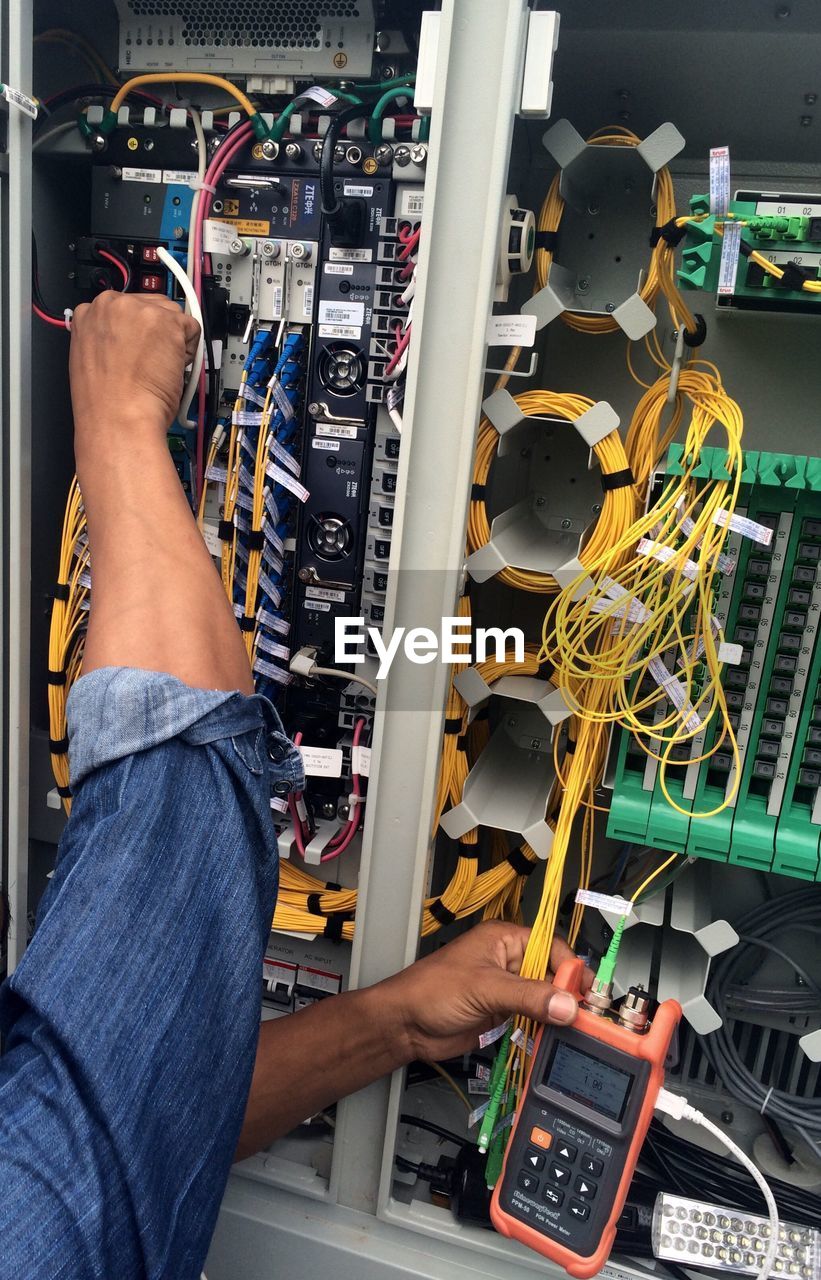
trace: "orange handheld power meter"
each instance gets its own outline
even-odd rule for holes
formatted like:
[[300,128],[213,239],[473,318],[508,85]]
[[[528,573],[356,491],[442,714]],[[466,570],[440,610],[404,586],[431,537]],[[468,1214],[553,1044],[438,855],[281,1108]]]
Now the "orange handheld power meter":
[[[528,1079],[491,1204],[491,1218],[496,1230],[560,1264],[572,1277],[594,1277],[606,1262],[660,1088],[664,1082],[664,1064],[682,1007],[670,999],[661,1004],[648,1031],[641,1035],[582,1008],[572,1027],[545,1025],[536,1039]],[[553,984],[579,997],[583,963],[575,959],[561,964]]]

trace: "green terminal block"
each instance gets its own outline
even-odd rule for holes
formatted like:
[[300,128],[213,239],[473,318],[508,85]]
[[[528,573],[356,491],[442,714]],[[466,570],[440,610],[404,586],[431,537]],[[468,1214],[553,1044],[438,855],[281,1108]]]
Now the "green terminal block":
[[[729,742],[717,743],[718,717],[711,721],[702,734],[679,748],[678,766],[667,770],[666,788],[683,813],[668,802],[660,786],[656,768],[627,731],[620,731],[615,738],[616,763],[608,835],[616,840],[647,841],[662,849],[817,881],[821,876],[821,459],[768,452],[745,453],[737,512],[773,531],[768,546],[731,531],[725,550],[736,562],[735,572],[719,576],[714,607],[728,641],[740,646],[740,663],[722,667],[722,683],[741,759],[736,797],[724,808],[736,767]],[[722,450],[705,450],[699,469],[704,478],[722,477],[726,458]],[[682,446],[671,447],[666,468],[667,475],[681,474]]]
[[[729,205],[730,215],[743,224],[742,242],[789,273],[783,282],[747,256],[740,257],[733,294],[716,297],[720,309],[779,311],[812,313],[821,310],[821,293],[810,293],[801,288],[801,277],[815,281],[821,279],[821,195],[779,194],[739,191]],[[690,201],[690,213],[703,217],[703,221],[689,223],[678,276],[681,287],[713,292],[717,290],[723,237],[715,229],[715,217],[709,215],[709,197],[696,194]]]

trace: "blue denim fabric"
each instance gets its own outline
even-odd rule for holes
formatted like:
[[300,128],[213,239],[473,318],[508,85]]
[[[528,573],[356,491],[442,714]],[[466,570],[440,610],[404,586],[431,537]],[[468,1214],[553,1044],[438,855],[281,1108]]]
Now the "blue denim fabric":
[[24,958],[0,993],[0,1028],[6,1036],[6,1054],[0,1062],[0,1280],[117,1280],[200,1277],[242,1121],[257,1043],[263,953],[277,892],[277,844],[269,806],[271,787],[302,786],[301,762],[272,707],[263,698],[193,690],[168,676],[108,668],[80,679],[69,698],[73,810],[58,851],[56,871],[39,909],[36,931]]

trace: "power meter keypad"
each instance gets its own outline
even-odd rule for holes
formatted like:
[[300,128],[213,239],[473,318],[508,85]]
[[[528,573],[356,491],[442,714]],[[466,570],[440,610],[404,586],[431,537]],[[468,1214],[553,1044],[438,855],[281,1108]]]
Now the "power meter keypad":
[[[595,1044],[571,1030],[555,1036],[547,1029],[538,1050],[520,1122],[509,1151],[501,1206],[513,1216],[583,1256],[594,1252],[609,1219],[632,1139],[632,1132],[644,1092],[646,1065]],[[558,1107],[549,1103],[546,1097],[561,1094]]]

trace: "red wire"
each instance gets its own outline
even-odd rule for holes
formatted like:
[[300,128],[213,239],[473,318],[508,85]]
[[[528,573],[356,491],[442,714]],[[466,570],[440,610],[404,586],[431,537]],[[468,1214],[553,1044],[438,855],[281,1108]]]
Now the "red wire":
[[[384,370],[384,377],[393,372],[400,360],[409,343],[411,334],[411,327],[409,326],[400,339],[397,335],[397,345],[395,350]],[[401,326],[397,326],[397,328],[401,331]]]
[[66,331],[65,321],[49,315],[40,308],[34,303],[32,303],[32,309],[35,315],[43,322]]
[[328,850],[319,861],[324,862],[337,857],[349,847],[359,827],[361,806],[359,802],[361,795],[360,776],[353,767],[355,749],[359,746],[365,726],[365,718],[360,718],[355,725],[353,737],[352,764],[352,793],[355,798],[353,806],[354,810],[353,816],[329,844]]
[[123,283],[123,291],[129,283],[129,276],[128,269],[124,263],[117,257],[104,249],[98,249],[97,252],[100,257],[108,261],[118,269],[121,275]]

